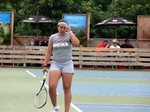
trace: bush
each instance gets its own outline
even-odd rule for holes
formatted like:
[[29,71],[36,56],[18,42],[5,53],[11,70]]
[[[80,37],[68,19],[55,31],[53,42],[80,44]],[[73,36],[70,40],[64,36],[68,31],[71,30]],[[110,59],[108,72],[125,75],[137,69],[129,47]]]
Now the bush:
[[3,24],[0,28],[0,44],[9,45],[11,41],[11,34],[9,29],[9,25],[7,23],[3,23]]
[[36,35],[34,36],[39,35],[41,35],[41,32],[42,31],[38,30],[38,28],[34,29],[32,27],[30,24],[21,23],[17,23],[19,24],[15,27],[15,35],[18,36],[31,36]]

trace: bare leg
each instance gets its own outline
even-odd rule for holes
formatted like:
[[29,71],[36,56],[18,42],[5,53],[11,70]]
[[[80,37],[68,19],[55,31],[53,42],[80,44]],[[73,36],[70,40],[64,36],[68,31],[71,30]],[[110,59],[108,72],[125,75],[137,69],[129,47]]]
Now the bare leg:
[[49,82],[49,93],[53,107],[55,107],[57,104],[57,94],[56,90],[58,83],[59,78],[60,80],[61,75],[60,71],[55,70],[51,70],[53,71],[50,71]]
[[71,89],[72,79],[73,75],[70,73],[64,73],[62,74],[63,86],[64,92],[64,96],[65,102],[64,100],[65,104],[65,112],[69,112],[70,108],[70,105],[72,97]]

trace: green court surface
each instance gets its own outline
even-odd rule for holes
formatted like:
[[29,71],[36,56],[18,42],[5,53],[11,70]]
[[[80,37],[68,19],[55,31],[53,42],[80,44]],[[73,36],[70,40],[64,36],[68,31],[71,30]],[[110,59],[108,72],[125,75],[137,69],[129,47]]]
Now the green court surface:
[[[34,106],[34,98],[36,93],[41,85],[40,81],[42,80],[42,77],[37,77],[35,78],[26,72],[26,68],[0,68],[0,112],[51,112],[51,107],[50,100],[48,100],[48,103],[44,107],[40,109],[36,109]],[[61,110],[63,110],[63,95],[58,95],[58,100],[60,107],[61,105]],[[76,112],[76,110],[72,108],[70,112]],[[35,70],[37,70],[36,68]]]
[[[123,105],[131,105],[146,106],[150,107],[150,93],[145,93],[150,91],[150,72],[148,71],[135,71],[137,72],[127,71],[129,75],[125,75],[126,71],[105,71],[99,70],[101,71],[87,70],[75,70],[75,73],[73,81],[73,87],[72,89],[73,93],[73,97],[70,112],[87,112],[83,110],[85,109],[87,104],[88,105]],[[50,100],[48,98],[48,103],[41,109],[36,109],[34,106],[34,97],[36,93],[41,85],[40,81],[42,80],[41,69],[17,68],[0,68],[0,111],[3,112],[50,112],[51,108],[52,108]],[[61,108],[61,112],[63,112],[63,93],[61,89],[61,84],[60,82],[58,89],[58,103]],[[124,90],[128,90],[131,91],[129,95],[127,91],[121,92],[117,90],[121,88],[123,84]],[[114,91],[116,93],[109,93],[109,90],[105,90],[106,87],[108,89],[109,86],[110,91]],[[34,77],[27,72],[27,70],[34,74],[37,77]],[[85,107],[83,108],[78,107],[79,104],[85,105]],[[118,89],[113,88],[113,87],[117,87]],[[92,109],[91,112],[95,112]],[[135,89],[133,92],[133,88]],[[98,110],[98,112],[102,112],[100,111]],[[103,74],[101,75],[98,74]],[[113,112],[115,111],[110,111]]]

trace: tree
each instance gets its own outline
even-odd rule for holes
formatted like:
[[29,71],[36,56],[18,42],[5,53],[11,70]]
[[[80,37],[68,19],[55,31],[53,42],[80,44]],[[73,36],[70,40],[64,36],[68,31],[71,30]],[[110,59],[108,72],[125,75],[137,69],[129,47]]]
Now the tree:
[[[150,4],[149,0],[35,0],[1,0],[0,7],[1,11],[13,11],[15,15],[15,27],[17,26],[20,21],[34,14],[38,11],[42,14],[49,17],[51,19],[57,21],[61,19],[63,13],[82,14],[90,14],[91,22],[91,29],[90,27],[91,36],[94,36],[94,33],[97,37],[97,33],[101,35],[106,34],[106,33],[111,34],[109,30],[107,29],[97,31],[93,26],[97,23],[101,21],[114,15],[116,15],[127,19],[132,21],[137,22],[137,16],[140,15],[150,15]],[[120,30],[125,33],[127,30],[127,28],[121,28]],[[44,31],[47,28],[47,29],[51,29],[52,27],[43,27]],[[120,33],[120,37],[121,37],[125,34]],[[136,31],[134,30],[136,29],[132,28],[130,29]]]

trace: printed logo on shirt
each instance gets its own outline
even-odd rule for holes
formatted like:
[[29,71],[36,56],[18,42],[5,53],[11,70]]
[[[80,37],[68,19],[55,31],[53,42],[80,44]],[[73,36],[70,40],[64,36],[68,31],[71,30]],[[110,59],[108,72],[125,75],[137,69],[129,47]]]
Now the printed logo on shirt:
[[69,46],[68,42],[60,42],[58,43],[59,42],[53,44],[53,48],[56,50],[63,49],[68,49],[69,47]]

